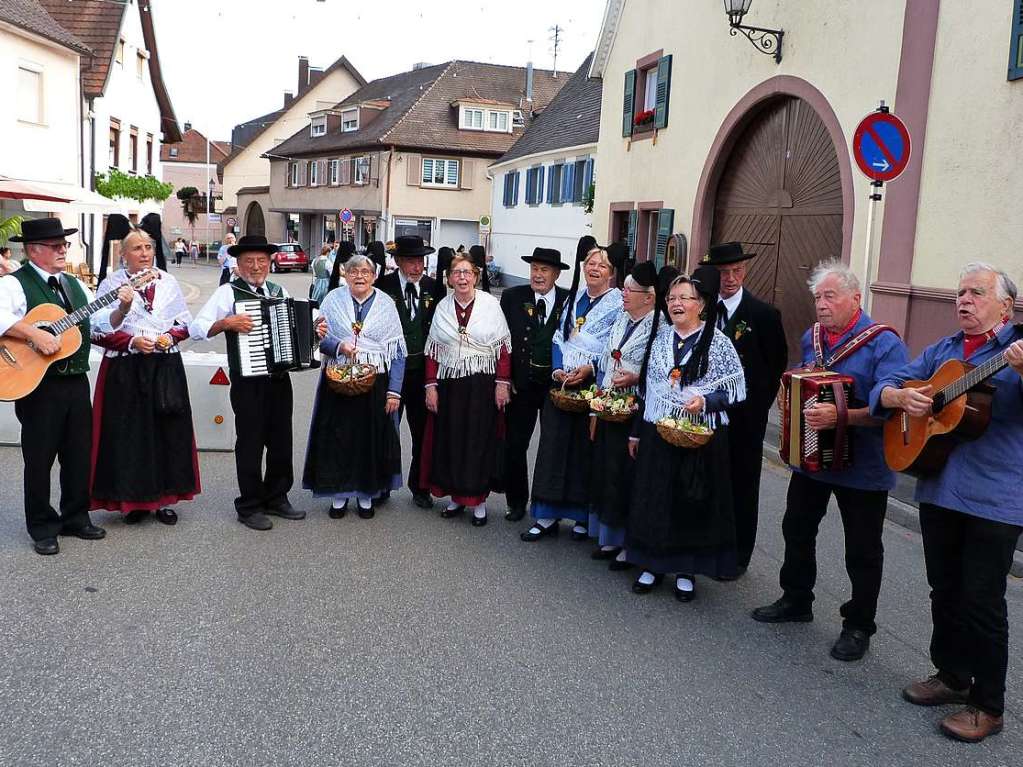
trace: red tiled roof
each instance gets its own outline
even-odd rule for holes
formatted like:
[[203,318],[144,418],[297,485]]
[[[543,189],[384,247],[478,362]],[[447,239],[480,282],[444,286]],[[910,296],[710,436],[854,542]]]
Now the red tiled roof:
[[[176,153],[173,157],[171,151],[172,147],[165,144],[161,147],[160,156],[161,162],[170,163],[178,162],[197,163],[205,163],[207,158],[207,140],[205,135],[193,128],[183,133],[181,142],[172,146]],[[212,165],[223,160],[229,153],[231,143],[211,141],[210,146],[209,158]]]
[[86,97],[97,97],[102,95],[108,76],[122,22],[127,5],[100,0],[76,0],[72,3],[67,0],[39,0],[40,3],[59,24],[94,51],[91,60],[83,60],[81,73],[83,92]]
[[[57,43],[88,57],[90,52],[89,48],[53,18],[37,0],[0,0],[0,19],[39,36]],[[82,65],[88,64],[87,59]]]

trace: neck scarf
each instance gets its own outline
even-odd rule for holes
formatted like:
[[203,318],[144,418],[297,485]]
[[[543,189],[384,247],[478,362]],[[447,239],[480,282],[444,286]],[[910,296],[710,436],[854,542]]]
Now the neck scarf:
[[369,307],[363,307],[361,321],[357,322],[352,293],[346,285],[329,292],[321,306],[321,311],[327,321],[329,334],[343,342],[348,341],[356,347],[355,362],[374,365],[380,373],[386,372],[390,361],[408,354],[399,315],[392,300],[376,288],[372,291],[373,301]]
[[[554,337],[554,343],[562,350],[563,368],[567,373],[590,362],[603,355],[612,328],[622,312],[622,295],[620,290],[614,288],[601,295],[595,304],[591,301],[584,323],[580,326],[577,319],[570,326],[570,336],[566,339],[564,335],[564,325],[559,327]],[[587,289],[583,286],[575,295],[569,297],[569,311],[573,310]]]
[[650,312],[635,323],[628,313],[623,311],[612,327],[605,350],[600,360],[600,367],[603,374],[599,384],[601,388],[609,388],[615,374],[618,370],[636,373],[640,372],[648,338],[652,327],[654,312]]
[[[665,417],[680,418],[684,415],[683,407],[697,395],[705,396],[715,391],[725,391],[729,403],[741,402],[746,396],[745,378],[740,360],[734,346],[720,330],[715,330],[708,353],[708,367],[706,375],[687,386],[682,386],[679,380],[672,376],[672,371],[682,368],[693,351],[691,349],[676,367],[674,353],[677,334],[673,326],[669,325],[660,329],[654,342],[646,376],[646,396],[644,419],[652,424]],[[728,423],[727,415],[724,411],[716,413],[700,413],[687,416],[690,420],[713,428]]]
[[851,331],[854,326],[858,323],[862,315],[862,309],[858,309],[849,323],[842,329],[836,332],[834,332],[822,327],[829,348],[833,348],[844,335]]
[[[154,340],[159,336],[169,332],[175,324],[186,326],[191,323],[192,318],[176,278],[159,269],[159,279],[148,284],[155,286],[154,290],[151,310],[146,309],[145,302],[138,291],[129,311],[117,330],[135,336],[142,336]],[[107,276],[99,286],[98,291],[99,295],[115,290],[129,282],[131,275],[122,267]]]
[[438,379],[460,378],[478,373],[494,374],[501,349],[511,350],[510,332],[498,299],[477,289],[469,320],[462,333],[456,317],[454,293],[446,297],[437,305],[426,346],[426,354],[438,363]]
[[969,358],[975,353],[989,340],[995,337],[1005,324],[1004,320],[985,333],[979,334],[964,334],[963,343],[964,358]]

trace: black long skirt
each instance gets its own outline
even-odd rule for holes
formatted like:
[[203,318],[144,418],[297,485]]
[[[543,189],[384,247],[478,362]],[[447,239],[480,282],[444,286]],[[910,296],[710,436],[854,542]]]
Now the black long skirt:
[[695,573],[713,576],[730,576],[736,573],[735,529],[730,476],[727,426],[718,427],[711,441],[701,448],[689,449],[672,446],[660,437],[654,425],[644,421],[640,428],[640,438],[626,536],[626,550],[629,561],[655,573]]
[[191,500],[200,490],[190,404],[186,376],[179,353],[150,353],[104,358],[97,382],[94,422],[91,495],[91,508],[126,512],[135,509],[154,509],[172,505],[181,500]]
[[495,402],[495,374],[478,373],[468,376],[437,381],[438,412],[428,416],[427,432],[423,447],[421,483],[437,497],[450,496],[455,502],[467,505],[477,505],[485,500],[490,491],[498,469],[499,415]]
[[628,445],[632,427],[632,421],[621,423],[598,420],[593,448],[591,508],[600,523],[610,528],[624,528],[628,519],[635,463],[628,453]]
[[319,498],[349,493],[372,497],[393,489],[396,475],[400,486],[401,457],[399,439],[394,417],[385,413],[388,378],[387,374],[378,374],[372,390],[359,396],[343,396],[332,391],[321,372],[312,418],[303,475],[303,486]]
[[573,519],[578,522],[587,522],[589,513],[591,466],[593,455],[593,444],[590,438],[590,415],[586,413],[572,413],[558,409],[548,397],[541,414],[541,430],[534,470],[531,503],[533,516],[539,518],[547,516]]

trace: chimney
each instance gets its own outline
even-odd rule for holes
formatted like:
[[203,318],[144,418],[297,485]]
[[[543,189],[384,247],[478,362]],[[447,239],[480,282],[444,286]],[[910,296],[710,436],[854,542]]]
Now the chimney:
[[284,100],[283,105],[286,110],[292,103],[294,99],[294,94],[289,91],[284,91]]
[[185,133],[189,132],[192,128],[192,124],[191,123],[186,121],[184,124],[184,131]]
[[418,62],[413,64],[412,71],[417,71],[422,70],[431,66],[431,64],[427,62]]
[[304,56],[300,56],[298,60],[298,92],[300,92],[309,84],[309,63],[308,58]]
[[533,64],[530,60],[526,66],[526,74],[525,97],[528,103],[533,101],[533,81],[534,77]]

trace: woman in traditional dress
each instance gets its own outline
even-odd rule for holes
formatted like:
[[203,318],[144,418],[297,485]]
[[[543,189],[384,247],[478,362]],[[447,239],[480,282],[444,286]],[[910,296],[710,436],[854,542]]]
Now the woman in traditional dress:
[[467,507],[473,509],[472,524],[480,527],[487,523],[486,500],[497,469],[497,443],[503,430],[502,413],[510,399],[511,349],[510,332],[498,300],[478,288],[482,274],[469,255],[454,255],[448,273],[453,292],[437,304],[426,346],[426,406],[429,413],[423,447],[421,485],[438,497],[450,496],[450,502],[440,516],[448,518],[461,514]]
[[[104,309],[94,316],[92,342],[105,348],[94,397],[90,508],[123,512],[127,524],[136,524],[153,512],[160,523],[173,526],[179,518],[171,506],[192,499],[201,492],[187,381],[177,345],[189,336],[191,317],[176,278],[158,269],[158,278],[138,289],[126,316],[117,307]],[[100,294],[119,288],[140,272],[153,268],[154,248],[152,237],[134,228],[121,241],[121,255],[125,266],[109,274],[98,288]]]
[[368,519],[374,516],[373,499],[401,486],[400,446],[397,423],[405,364],[406,346],[399,316],[391,298],[372,286],[377,272],[374,263],[366,256],[354,255],[344,265],[346,285],[329,292],[321,307],[327,331],[320,344],[320,351],[326,358],[339,364],[357,363],[375,366],[377,373],[372,389],[361,395],[347,396],[334,392],[326,382],[326,370],[321,374],[313,411],[303,477],[303,487],[312,491],[315,497],[330,497],[333,501],[330,516],[336,519],[344,516],[350,499],[356,498],[359,517]]
[[[604,421],[598,418],[595,425],[593,454],[591,510],[588,533],[597,540],[598,547],[591,556],[598,560],[613,560],[622,552],[632,487],[633,464],[628,453],[629,438],[632,430],[632,418],[625,422]],[[623,286],[623,310],[611,330],[608,342],[599,364],[602,375],[598,385],[602,391],[636,395],[642,361],[654,326],[657,274],[653,262],[647,261],[635,265]],[[620,564],[613,569],[624,569]]]
[[[531,513],[535,521],[531,528],[520,535],[522,541],[533,542],[547,535],[557,533],[560,518],[574,521],[572,537],[577,540],[586,540],[589,516],[592,446],[589,413],[573,413],[558,409],[549,398],[541,414],[541,430],[533,477]],[[612,329],[621,314],[622,292],[612,287],[617,265],[612,263],[607,250],[593,246],[592,237],[583,237],[577,247],[575,285],[581,268],[586,283],[569,296],[562,311],[562,323],[554,337],[552,355],[553,379],[566,388],[580,388],[600,379],[599,360],[604,352]]]
[[[745,380],[740,360],[730,340],[715,327],[719,277],[715,267],[699,267],[691,276],[681,275],[672,282],[666,300],[671,325],[659,329],[648,348],[640,383],[643,393],[642,418],[637,420],[629,448],[636,461],[631,502],[624,545],[628,561],[645,569],[633,585],[634,593],[647,593],[660,583],[665,573],[676,573],[674,592],[678,601],[689,602],[695,597],[695,575],[699,573],[714,577],[733,577],[736,570],[735,531],[728,446],[727,409],[745,398]],[[714,429],[710,442],[697,448],[676,447],[661,438],[656,425],[663,418],[684,419]]]
[[321,253],[313,260],[312,267],[313,280],[309,296],[311,301],[321,303],[328,292],[332,266],[330,258],[332,251],[331,245],[325,243],[321,249]]

